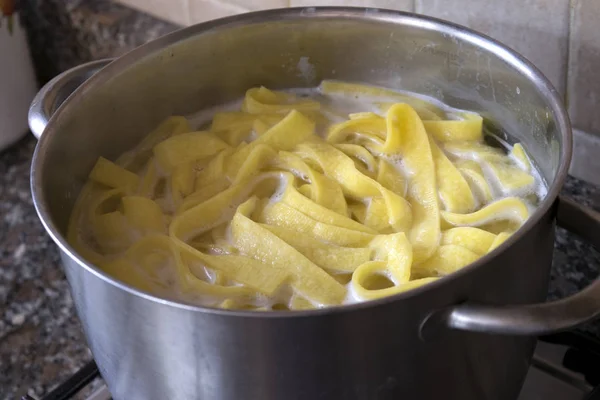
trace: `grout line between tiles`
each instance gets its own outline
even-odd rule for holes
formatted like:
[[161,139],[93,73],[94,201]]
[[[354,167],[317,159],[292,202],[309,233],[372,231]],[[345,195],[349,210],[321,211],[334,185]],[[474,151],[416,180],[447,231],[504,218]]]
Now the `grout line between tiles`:
[[420,14],[422,14],[422,13],[419,0],[413,0],[413,12]]
[[183,0],[184,4],[185,20],[186,26],[190,26],[192,24],[191,15],[191,9],[190,0]]
[[566,69],[564,79],[564,86],[565,90],[564,97],[565,108],[569,109],[572,97],[571,94],[574,88],[572,83],[571,74],[575,60],[572,58],[576,57],[573,50],[574,42],[572,36],[576,14],[575,10],[578,5],[578,0],[569,0],[569,12],[568,16],[569,20],[567,28],[567,36]]

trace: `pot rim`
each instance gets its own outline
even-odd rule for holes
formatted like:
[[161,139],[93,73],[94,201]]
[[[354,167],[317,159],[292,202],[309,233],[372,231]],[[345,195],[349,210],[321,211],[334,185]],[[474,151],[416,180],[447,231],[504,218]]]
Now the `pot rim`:
[[[44,228],[63,253],[67,255],[81,267],[107,283],[131,294],[159,304],[189,311],[235,317],[266,318],[292,318],[311,317],[350,312],[379,306],[432,292],[439,287],[461,278],[482,267],[519,240],[550,210],[559,194],[568,173],[572,150],[572,133],[569,119],[559,93],[542,73],[524,57],[507,46],[481,33],[457,24],[435,18],[414,13],[361,7],[299,7],[267,10],[236,15],[202,23],[181,29],[149,42],[120,57],[87,80],[69,97],[50,120],[34,152],[31,169],[31,187],[33,203]],[[135,288],[117,280],[80,256],[70,245],[54,224],[45,200],[42,182],[43,174],[42,169],[47,149],[64,116],[71,111],[71,105],[103,83],[140,59],[193,36],[244,25],[287,20],[318,19],[332,19],[365,20],[372,22],[399,24],[445,33],[472,44],[494,54],[526,76],[534,83],[550,107],[562,141],[559,167],[544,199],[526,222],[500,246],[476,261],[436,281],[411,290],[387,297],[352,304],[300,311],[276,311],[262,312],[213,308],[161,298]]]

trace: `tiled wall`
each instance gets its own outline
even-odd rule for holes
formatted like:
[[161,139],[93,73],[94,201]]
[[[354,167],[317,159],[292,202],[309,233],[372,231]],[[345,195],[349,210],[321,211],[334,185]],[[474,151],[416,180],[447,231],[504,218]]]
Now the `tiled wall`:
[[176,0],[118,0],[126,4],[179,24],[187,25],[215,18],[253,10],[294,6],[343,5],[377,7],[417,12],[456,22],[487,34],[514,48],[538,66],[566,99],[574,126],[579,129],[600,136],[600,110],[595,110],[600,104],[600,22],[600,0],[391,0]]

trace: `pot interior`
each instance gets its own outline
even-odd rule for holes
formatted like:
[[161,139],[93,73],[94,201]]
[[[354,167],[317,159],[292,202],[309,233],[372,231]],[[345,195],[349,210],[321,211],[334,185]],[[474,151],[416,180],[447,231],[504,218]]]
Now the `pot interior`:
[[33,174],[34,196],[43,216],[50,217],[54,226],[64,235],[73,204],[98,155],[113,159],[140,141],[142,137],[167,116],[192,114],[202,109],[239,98],[252,86],[263,85],[273,89],[317,86],[324,78],[373,84],[415,92],[434,97],[453,107],[476,111],[484,115],[486,128],[512,141],[523,142],[550,188],[549,197],[555,196],[564,176],[570,153],[570,134],[565,112],[555,91],[531,65],[502,46],[463,28],[408,14],[358,9],[290,9],[249,14],[211,22],[184,29],[141,47],[119,59],[92,78],[69,99],[50,123],[44,134],[34,161]]

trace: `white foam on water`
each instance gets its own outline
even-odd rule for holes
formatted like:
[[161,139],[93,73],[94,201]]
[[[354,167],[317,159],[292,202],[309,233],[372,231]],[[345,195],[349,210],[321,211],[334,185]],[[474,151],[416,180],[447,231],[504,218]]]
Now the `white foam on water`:
[[[326,118],[329,125],[347,120],[348,114],[370,112],[385,118],[385,113],[381,108],[380,103],[391,103],[398,99],[392,97],[363,95],[325,94],[320,87],[291,89],[287,91],[291,94],[320,102],[323,106],[322,113]],[[487,164],[474,153],[465,152],[459,153],[448,154],[453,160],[466,159],[475,161],[480,165],[493,193],[493,202],[508,196],[516,196],[524,199],[530,210],[536,206],[528,198],[533,194],[540,200],[546,195],[547,189],[541,176],[534,163],[530,172],[535,177],[535,185],[518,191],[508,191],[504,189]],[[165,288],[160,290],[162,296],[186,302],[208,306],[216,306],[223,300],[200,294],[186,292],[180,287],[173,261],[165,261],[165,266],[158,266],[154,272]],[[268,179],[279,180],[272,195],[268,199],[269,205],[281,201],[287,182],[282,172],[274,172],[253,181],[247,193],[240,195],[239,200],[230,206],[216,225],[229,222],[238,206],[261,180]],[[263,307],[268,310],[277,305],[289,306],[294,293],[293,288],[286,284],[281,287],[274,296],[268,297],[260,294],[244,300],[246,305],[254,307]],[[215,113],[239,111],[243,98],[223,105],[208,108],[187,116],[193,129],[208,128]],[[398,93],[429,102],[445,112],[448,119],[460,120],[467,111],[453,108],[436,99],[422,95],[399,90]],[[401,156],[384,157],[408,182],[413,174],[404,164]],[[348,292],[343,304],[350,304],[365,301],[355,293],[350,282],[345,285]],[[216,277],[215,271],[204,266],[204,274],[198,278],[214,284]],[[164,201],[169,209],[174,208],[170,185],[166,185],[166,191]],[[299,71],[307,77],[312,73],[311,66],[306,61],[298,64]],[[523,171],[527,168],[518,160],[510,155],[506,160]],[[514,215],[491,215],[487,223],[508,218],[514,219]],[[501,144],[504,153],[509,155],[510,145],[496,136],[496,142]],[[298,171],[292,171],[295,176],[309,183],[309,177]],[[228,243],[232,242],[230,228],[225,231],[223,240]],[[88,228],[80,228],[83,238],[92,237]],[[318,134],[324,137],[328,130],[327,126],[319,128]],[[211,227],[201,227],[198,232],[191,234],[191,238]],[[246,140],[253,140],[257,135],[253,132]],[[236,282],[230,281],[226,285],[241,285]],[[368,165],[367,160],[359,157],[361,161]],[[315,307],[322,308],[323,304],[314,304]],[[159,176],[165,176],[164,171],[159,171]],[[478,204],[481,208],[487,204]]]

